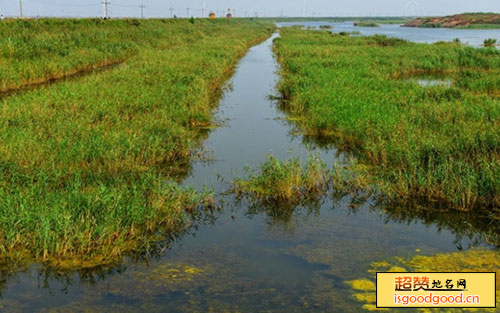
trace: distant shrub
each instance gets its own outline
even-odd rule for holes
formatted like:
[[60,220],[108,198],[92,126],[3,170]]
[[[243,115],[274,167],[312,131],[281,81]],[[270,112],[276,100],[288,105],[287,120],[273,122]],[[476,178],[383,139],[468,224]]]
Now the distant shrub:
[[378,27],[381,26],[377,23],[373,22],[356,22],[355,21],[354,26],[359,27]]
[[486,47],[490,47],[495,46],[495,45],[497,42],[497,40],[492,38],[489,38],[484,40],[484,46]]
[[375,42],[380,46],[399,46],[405,44],[406,42],[405,40],[397,38],[392,38],[388,37],[385,35],[376,35],[372,37]]
[[141,22],[139,20],[135,19],[132,19],[128,21],[129,25],[135,26],[137,27],[141,25]]

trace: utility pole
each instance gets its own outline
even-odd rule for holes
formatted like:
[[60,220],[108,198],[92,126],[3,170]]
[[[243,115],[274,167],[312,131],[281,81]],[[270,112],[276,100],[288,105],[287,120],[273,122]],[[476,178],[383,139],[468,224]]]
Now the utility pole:
[[21,18],[23,18],[23,11],[22,0],[19,0],[20,17]]
[[186,8],[187,16],[185,17],[189,18],[190,8],[188,8],[190,7]]
[[202,13],[202,18],[206,17],[205,16],[205,1],[203,2]]
[[102,2],[104,10],[103,15],[104,19],[108,19],[108,5],[111,3],[107,0],[105,0]]
[[141,10],[141,18],[144,19],[144,10],[145,6],[142,2],[140,6],[139,6]]
[[171,15],[170,13],[171,17],[172,18],[173,18],[173,14],[174,8],[172,7],[169,8]]

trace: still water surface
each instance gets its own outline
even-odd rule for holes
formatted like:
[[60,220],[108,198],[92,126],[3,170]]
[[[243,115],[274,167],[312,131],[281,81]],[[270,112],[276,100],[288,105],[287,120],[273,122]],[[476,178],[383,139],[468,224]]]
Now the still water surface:
[[[272,312],[363,312],[361,305],[352,298],[350,290],[345,281],[366,276],[367,267],[372,262],[399,256],[404,257],[420,254],[454,251],[472,246],[486,245],[487,227],[471,217],[453,214],[446,211],[409,211],[404,208],[382,208],[367,202],[353,210],[350,205],[351,199],[328,196],[321,203],[297,209],[290,215],[274,214],[266,207],[251,207],[245,203],[238,203],[226,196],[224,209],[213,223],[198,225],[197,229],[173,242],[167,252],[147,261],[127,261],[121,267],[105,271],[70,273],[57,273],[34,265],[23,272],[2,274],[0,308],[2,312]],[[310,152],[320,153],[323,160],[329,164],[341,158],[334,148],[317,145],[297,133],[269,97],[275,93],[278,66],[271,50],[273,37],[250,50],[240,63],[232,80],[232,87],[221,101],[217,117],[224,125],[214,130],[205,143],[204,148],[213,153],[213,161],[195,161],[192,170],[184,184],[201,188],[205,185],[213,186],[218,193],[226,190],[233,175],[241,174],[245,165],[256,166],[271,152],[279,158],[289,158],[292,152],[304,160]]]
[[457,38],[463,43],[473,46],[478,46],[482,45],[485,39],[492,38],[500,42],[500,29],[460,29],[440,28],[432,29],[424,28],[406,27],[396,24],[380,24],[380,27],[357,27],[353,25],[353,22],[348,21],[340,23],[318,22],[288,22],[278,23],[278,26],[283,27],[297,25],[317,28],[321,25],[331,25],[334,33],[359,31],[363,35],[367,36],[379,34],[387,35],[389,37],[395,37],[415,42],[426,43],[432,43],[440,41],[451,41]]

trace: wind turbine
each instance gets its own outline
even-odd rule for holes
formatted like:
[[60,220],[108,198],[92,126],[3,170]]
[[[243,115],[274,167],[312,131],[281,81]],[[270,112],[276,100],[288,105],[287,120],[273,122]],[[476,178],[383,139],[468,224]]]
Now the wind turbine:
[[411,12],[411,17],[414,17],[414,11],[415,7],[419,5],[419,3],[417,1],[413,0],[409,0],[409,2],[405,5],[410,8]]

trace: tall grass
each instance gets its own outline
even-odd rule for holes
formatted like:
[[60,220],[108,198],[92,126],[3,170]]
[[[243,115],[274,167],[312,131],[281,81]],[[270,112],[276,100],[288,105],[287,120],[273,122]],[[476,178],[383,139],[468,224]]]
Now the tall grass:
[[[7,258],[35,259],[61,266],[91,266],[115,261],[126,253],[147,250],[172,230],[185,226],[199,213],[197,207],[210,205],[210,194],[197,194],[191,190],[182,190],[173,182],[189,163],[190,151],[200,142],[200,130],[211,123],[211,112],[221,92],[221,86],[231,73],[239,57],[243,55],[248,47],[269,36],[274,27],[269,23],[239,20],[197,21],[193,24],[186,20],[162,20],[140,21],[123,20],[102,22],[121,25],[115,35],[126,34],[122,42],[129,42],[135,53],[121,67],[4,98],[0,100],[0,256]],[[61,41],[71,47],[80,29],[82,38],[98,28],[86,29],[86,24],[94,21],[50,21],[46,23],[68,24],[75,35]],[[41,33],[58,31],[60,26],[36,28],[44,21],[25,21],[32,24],[33,38],[43,37]],[[76,52],[94,48],[92,42],[84,40],[83,49],[75,48]],[[20,23],[19,30],[32,27]],[[74,54],[69,60],[79,60]]]
[[70,75],[80,71],[120,62],[137,53],[140,45],[151,45],[159,42],[166,34],[161,32],[160,21],[147,21],[122,20],[82,19],[68,20],[54,19],[17,20],[12,19],[2,22],[0,29],[0,92],[15,89],[29,85],[40,83]]
[[[494,48],[477,49],[453,43],[417,44],[380,36],[355,38],[320,32],[311,32],[287,28],[281,30],[282,37],[276,40],[275,48],[282,66],[282,79],[280,89],[285,99],[284,106],[287,112],[295,117],[304,132],[326,138],[345,150],[352,152],[361,164],[367,165],[371,181],[387,194],[400,199],[420,199],[434,203],[442,203],[458,209],[485,209],[498,215],[500,204],[500,73],[500,51]],[[431,74],[451,75],[455,86],[436,86],[424,87],[407,78],[412,75]]]
[[245,167],[245,176],[235,178],[230,191],[236,195],[237,202],[246,201],[248,207],[246,214],[251,216],[264,213],[268,223],[274,227],[278,226],[288,230],[294,216],[301,214],[317,214],[321,204],[329,192],[332,181],[331,172],[317,155],[310,155],[307,161],[303,162],[294,156],[287,160],[278,160],[272,155],[268,155],[266,161],[261,163],[259,167],[255,168]]
[[297,157],[293,157],[287,161],[281,161],[277,159],[272,155],[269,155],[266,161],[261,163],[259,169],[254,169],[246,168],[246,177],[236,179],[233,183],[233,190],[237,195],[244,196],[248,196],[262,202],[273,202],[278,204],[282,204],[286,203],[296,205],[308,199],[323,195],[326,192],[331,181],[330,172],[318,156],[311,155],[306,164],[302,165],[300,161]]

